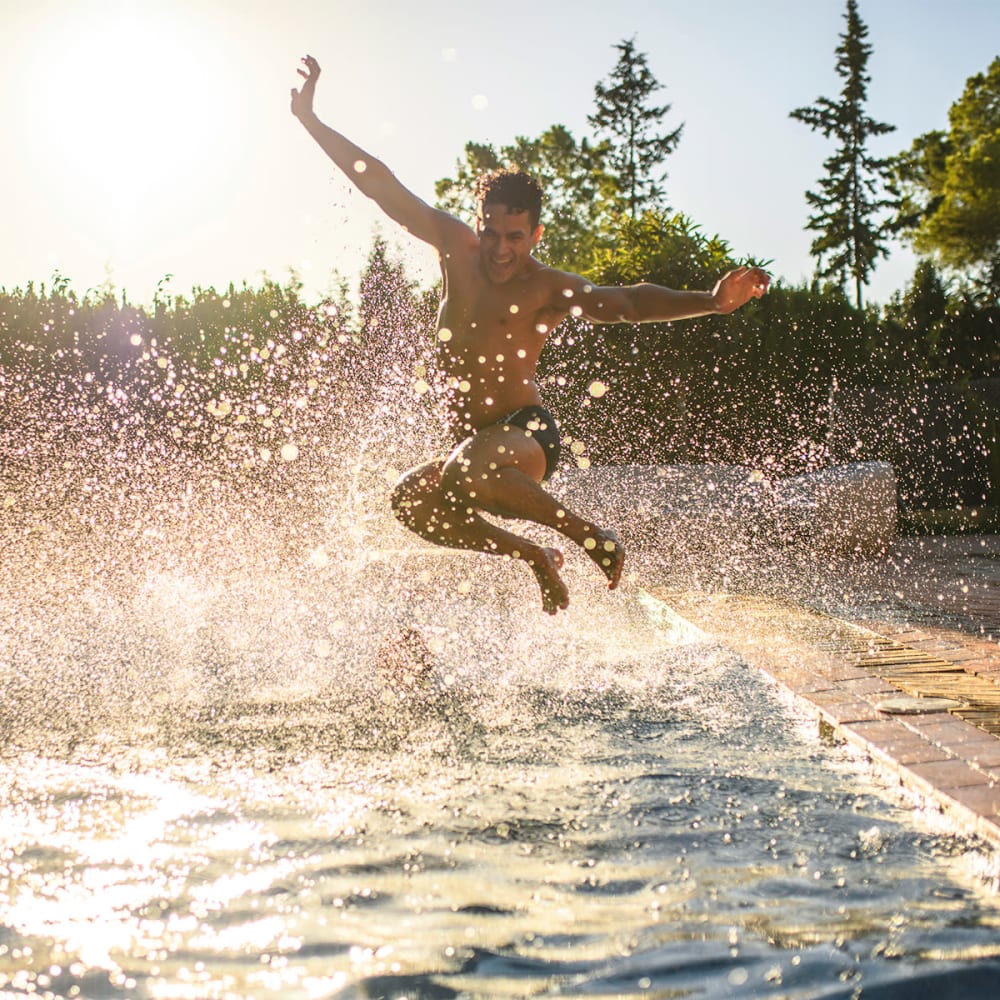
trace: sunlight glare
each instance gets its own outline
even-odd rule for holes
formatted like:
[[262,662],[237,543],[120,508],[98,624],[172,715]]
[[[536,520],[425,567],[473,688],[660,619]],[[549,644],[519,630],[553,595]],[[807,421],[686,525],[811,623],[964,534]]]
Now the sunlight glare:
[[46,25],[30,58],[36,143],[25,151],[36,174],[50,191],[50,202],[92,239],[114,255],[135,251],[155,235],[173,235],[219,194],[218,186],[226,180],[220,161],[238,155],[240,128],[223,109],[240,108],[237,73],[226,67],[224,49],[206,28],[210,21],[187,18],[182,9],[159,4],[127,5],[82,5]]

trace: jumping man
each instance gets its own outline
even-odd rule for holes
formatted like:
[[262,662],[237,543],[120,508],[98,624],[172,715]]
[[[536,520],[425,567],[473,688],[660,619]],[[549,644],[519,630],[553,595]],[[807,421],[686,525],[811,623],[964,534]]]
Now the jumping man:
[[433,208],[404,187],[386,166],[317,118],[312,105],[321,68],[313,57],[305,56],[301,90],[291,90],[291,110],[334,163],[396,223],[437,250],[444,280],[437,322],[437,361],[455,447],[447,457],[435,459],[404,474],[392,491],[394,514],[412,531],[436,544],[524,560],[538,581],[544,610],[551,615],[568,606],[568,591],[559,573],[564,558],[559,550],[538,545],[488,521],[481,513],[535,522],[554,529],[584,549],[615,589],[621,576],[625,552],[615,533],[576,516],[541,488],[559,461],[559,434],[553,417],[544,409],[536,379],[537,360],[548,336],[570,312],[598,323],[662,322],[732,311],[765,293],[770,279],[762,269],[741,267],[726,274],[711,291],[678,291],[647,283],[620,287],[595,287],[580,276],[548,268],[531,255],[544,230],[540,223],[541,191],[534,179],[518,171],[498,171],[480,178],[476,185],[477,213],[474,229],[446,212]]

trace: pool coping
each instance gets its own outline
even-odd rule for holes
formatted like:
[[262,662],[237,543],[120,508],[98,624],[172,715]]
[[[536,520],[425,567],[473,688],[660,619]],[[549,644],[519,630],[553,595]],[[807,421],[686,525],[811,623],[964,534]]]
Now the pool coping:
[[803,637],[803,624],[815,619],[814,631],[820,636],[827,622],[832,633],[851,634],[863,643],[887,642],[915,654],[914,659],[931,656],[946,669],[976,676],[1000,690],[1000,644],[944,626],[917,627],[907,622],[848,621],[777,598],[648,587],[641,594],[649,614],[662,616],[671,627],[689,630],[730,649],[790,693],[796,703],[817,719],[823,735],[854,745],[881,773],[935,807],[961,833],[973,833],[1000,850],[1000,738],[945,710],[913,715],[891,714],[878,707],[887,698],[904,693],[902,689],[878,676],[839,644]]

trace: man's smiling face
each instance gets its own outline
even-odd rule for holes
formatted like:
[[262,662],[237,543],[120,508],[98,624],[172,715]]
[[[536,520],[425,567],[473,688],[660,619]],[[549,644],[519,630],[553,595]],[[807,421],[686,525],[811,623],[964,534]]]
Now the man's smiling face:
[[484,274],[493,284],[502,284],[525,272],[532,252],[541,237],[543,228],[540,224],[532,228],[532,219],[527,211],[512,209],[508,206],[493,201],[480,204],[477,216],[477,230],[480,240],[480,259]]

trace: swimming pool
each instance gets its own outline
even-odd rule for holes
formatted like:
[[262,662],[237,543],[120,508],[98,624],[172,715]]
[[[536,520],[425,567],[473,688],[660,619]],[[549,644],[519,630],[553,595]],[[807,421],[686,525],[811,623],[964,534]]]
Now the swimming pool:
[[[2,825],[0,829],[0,991],[9,996],[150,997],[467,997],[582,996],[884,997],[992,995],[1000,983],[1000,928],[995,859],[984,845],[941,829],[842,747],[829,746],[778,690],[730,652],[647,616],[633,583],[609,595],[588,567],[570,559],[571,612],[554,620],[540,614],[522,566],[401,547],[389,528],[383,545],[357,546],[352,530],[375,538],[384,526],[339,518],[321,547],[325,513],[302,516],[302,492],[239,506],[208,479],[123,523],[122,510],[99,509],[95,525],[38,512],[4,540]],[[399,627],[416,624],[435,654],[435,677],[420,690],[386,684],[376,668],[380,647]]]

